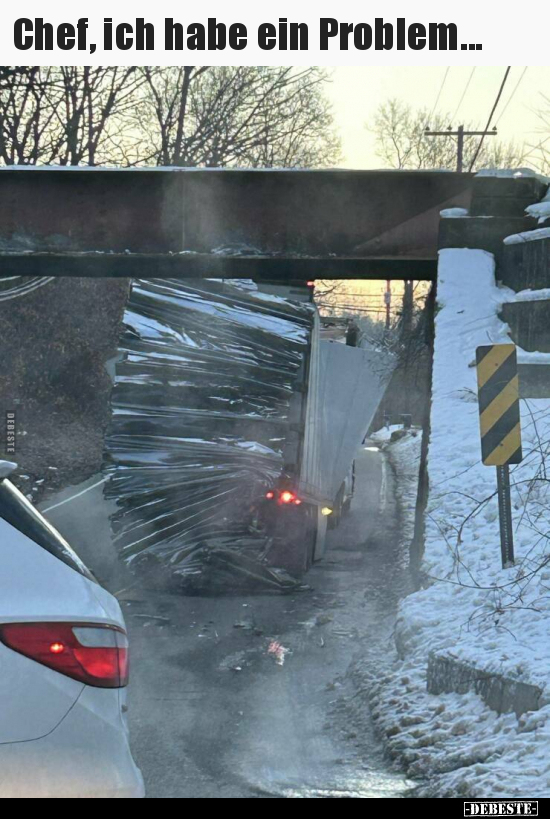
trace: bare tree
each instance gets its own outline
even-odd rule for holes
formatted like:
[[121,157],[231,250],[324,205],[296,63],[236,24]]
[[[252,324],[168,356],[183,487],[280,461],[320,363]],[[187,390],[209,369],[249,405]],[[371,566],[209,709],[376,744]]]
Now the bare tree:
[[121,164],[131,164],[140,158],[131,150],[135,142],[131,137],[126,116],[135,104],[135,94],[144,80],[136,67],[70,66],[59,68],[59,90],[63,104],[58,108],[57,126],[64,135],[63,151],[59,158],[61,164],[76,165]]
[[550,175],[550,97],[542,94],[542,104],[538,115],[540,123],[535,144],[531,146],[531,152],[530,156],[534,157],[535,162],[539,170],[543,173]]
[[336,162],[340,154],[339,141],[335,134],[330,106],[323,93],[323,86],[327,81],[327,73],[315,67],[297,70],[290,67],[237,66],[233,67],[183,66],[174,68],[143,68],[146,88],[136,109],[136,126],[143,133],[142,157],[153,157],[158,165],[275,167],[325,166]]
[[0,66],[0,88],[7,81],[12,77],[20,73],[23,73],[29,68],[24,66]]
[[[446,130],[450,124],[450,116],[446,114],[435,114],[431,116],[429,111],[415,109],[395,98],[381,105],[378,110],[372,126],[366,125],[376,135],[377,153],[387,166],[402,169],[438,168],[452,170],[456,168],[457,147],[455,138],[450,137],[426,137],[425,132],[427,127],[433,130]],[[490,167],[518,167],[525,158],[525,148],[511,143],[505,143],[492,137],[485,141],[475,163],[474,170]],[[467,169],[473,160],[479,141],[477,137],[466,137],[464,141],[464,164]],[[466,125],[466,130],[472,130],[471,125]]]
[[135,143],[126,114],[135,101],[135,95],[144,79],[135,67],[95,67],[87,66],[49,67],[29,66],[6,70],[0,77],[0,158],[4,164],[59,164],[64,165],[131,164],[139,159],[133,150]]
[[327,73],[317,68],[294,69],[289,67],[211,67],[207,66],[153,67],[32,66],[28,67],[5,67],[0,74],[0,162],[6,164],[116,165],[156,164],[160,165],[205,166],[292,167],[329,165],[339,159],[339,141],[335,134],[330,106],[324,94]]

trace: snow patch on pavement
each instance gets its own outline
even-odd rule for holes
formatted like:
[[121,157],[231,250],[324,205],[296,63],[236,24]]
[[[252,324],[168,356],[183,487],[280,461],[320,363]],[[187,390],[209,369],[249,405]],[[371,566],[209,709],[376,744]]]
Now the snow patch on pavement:
[[413,539],[415,514],[418,492],[422,437],[422,431],[413,429],[404,437],[394,443],[390,449],[390,459],[399,478],[400,491],[399,495],[401,519],[402,526],[401,531],[405,540],[410,543]]
[[381,443],[388,443],[391,439],[393,433],[403,430],[403,425],[388,425],[373,433],[370,437],[371,440]]
[[418,427],[406,431],[402,425],[382,428],[371,436],[371,440],[384,444],[391,444],[384,449],[393,467],[399,486],[399,501],[401,524],[401,537],[403,542],[410,543],[414,534],[414,528],[415,512],[418,492],[419,474],[421,455],[422,433]]

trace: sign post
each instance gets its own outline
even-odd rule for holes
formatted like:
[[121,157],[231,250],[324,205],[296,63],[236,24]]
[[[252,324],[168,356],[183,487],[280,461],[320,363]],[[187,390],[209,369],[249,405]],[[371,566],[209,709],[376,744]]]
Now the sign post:
[[515,562],[512,513],[510,482],[510,473],[508,465],[497,466],[497,478],[501,540],[502,565],[504,569],[513,566]]
[[517,365],[517,353],[515,344],[499,344],[479,347],[476,352],[482,453],[483,463],[488,466],[495,466],[497,470],[497,478],[499,509],[502,561],[503,568],[508,568],[514,565],[514,545],[509,465],[521,463],[523,457],[522,448],[519,394],[519,379]]

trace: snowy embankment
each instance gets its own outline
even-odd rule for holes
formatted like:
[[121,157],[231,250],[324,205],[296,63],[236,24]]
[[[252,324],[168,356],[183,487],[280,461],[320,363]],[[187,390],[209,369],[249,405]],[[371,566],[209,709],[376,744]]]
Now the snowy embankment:
[[[382,429],[371,436],[372,441],[386,445],[385,449],[394,470],[399,489],[400,536],[403,543],[411,543],[414,533],[415,512],[417,500],[422,438],[421,429],[413,428],[409,431],[404,430],[400,424]],[[397,439],[392,441],[392,434]]]
[[[405,765],[410,776],[428,781],[417,793],[422,796],[453,797],[550,797],[550,698],[546,689],[550,657],[550,400],[521,401],[525,462],[512,470],[516,557],[516,567],[503,571],[501,563],[495,469],[481,465],[475,360],[477,346],[510,341],[508,327],[498,319],[499,306],[516,295],[495,285],[493,256],[481,250],[443,250],[440,257],[433,388],[432,427],[429,454],[430,494],[426,518],[425,588],[403,600],[395,633],[398,653],[374,679],[371,701],[375,721],[388,742],[388,750]],[[429,695],[426,686],[429,654],[472,665],[475,669],[541,688],[540,709],[517,718],[514,713],[498,716],[476,693]],[[405,443],[392,444],[396,455]],[[413,443],[408,452],[415,460]]]

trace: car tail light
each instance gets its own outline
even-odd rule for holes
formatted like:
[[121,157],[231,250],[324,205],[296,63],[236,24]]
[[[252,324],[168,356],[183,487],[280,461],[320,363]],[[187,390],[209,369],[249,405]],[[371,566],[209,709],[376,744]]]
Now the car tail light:
[[275,495],[274,491],[268,491],[265,496],[266,498],[266,499],[270,500],[274,499]]
[[284,490],[286,491],[282,491],[280,495],[280,499],[283,504],[287,504],[291,503],[296,500],[296,497],[294,493],[289,490]]
[[55,623],[0,624],[0,641],[9,648],[41,664],[87,685],[102,688],[121,688],[128,684],[128,640],[124,631],[114,627],[101,625],[80,623]]

